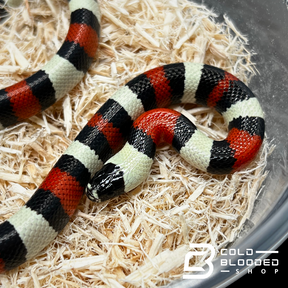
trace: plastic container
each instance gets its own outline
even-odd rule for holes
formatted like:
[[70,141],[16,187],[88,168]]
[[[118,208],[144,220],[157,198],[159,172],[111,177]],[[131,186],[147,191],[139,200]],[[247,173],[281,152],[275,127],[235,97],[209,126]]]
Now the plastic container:
[[[262,259],[267,257],[270,253],[256,253],[256,251],[274,251],[288,237],[288,128],[288,49],[288,12],[286,0],[217,0],[193,0],[193,2],[203,4],[216,12],[219,16],[218,21],[223,22],[223,15],[227,15],[237,28],[249,39],[250,48],[258,54],[251,59],[256,63],[260,75],[254,76],[249,86],[257,95],[266,114],[266,131],[269,139],[274,139],[274,143],[277,147],[269,158],[267,168],[270,172],[264,184],[264,188],[256,201],[252,215],[246,222],[242,234],[229,248],[240,253],[249,255],[239,255],[221,256],[213,261],[214,269],[212,275],[205,279],[179,280],[172,283],[167,287],[207,287],[226,287],[245,274],[250,267],[241,265],[249,259]],[[225,267],[221,266],[221,257],[237,265],[228,267],[229,272],[221,272]],[[238,269],[239,274],[234,273]],[[240,258],[244,260],[239,263]]]

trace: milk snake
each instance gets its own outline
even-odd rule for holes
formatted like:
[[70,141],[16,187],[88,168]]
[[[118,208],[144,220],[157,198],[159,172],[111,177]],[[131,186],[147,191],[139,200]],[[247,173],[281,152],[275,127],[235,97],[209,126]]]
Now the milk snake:
[[[155,151],[155,145],[163,141],[170,143],[185,159],[201,170],[216,174],[229,173],[241,168],[251,161],[257,153],[263,140],[265,127],[262,110],[257,99],[245,84],[229,73],[209,65],[190,63],[175,63],[156,68],[137,76],[120,89],[99,109],[56,163],[44,181],[25,205],[14,215],[0,225],[0,272],[11,270],[37,255],[44,247],[50,243],[65,226],[74,212],[87,186],[87,195],[90,199],[100,202],[119,195],[136,187],[147,176]],[[97,50],[100,14],[96,0],[70,0],[69,4],[71,12],[71,22],[68,34],[63,45],[54,57],[37,73],[17,84],[0,91],[0,124],[5,127],[27,118],[51,105],[77,84],[87,70]],[[215,108],[222,115],[228,126],[229,132],[227,138],[222,141],[214,141],[203,134],[184,116],[173,110],[161,108],[176,103],[195,103]],[[127,138],[128,140],[124,147],[120,150]]]

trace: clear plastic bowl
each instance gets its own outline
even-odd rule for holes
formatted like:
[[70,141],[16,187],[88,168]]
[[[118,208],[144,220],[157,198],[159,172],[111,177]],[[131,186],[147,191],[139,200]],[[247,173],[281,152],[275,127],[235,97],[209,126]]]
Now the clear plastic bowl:
[[[168,287],[188,287],[226,287],[245,274],[250,267],[237,265],[239,257],[245,261],[249,258],[253,260],[266,258],[270,253],[255,253],[255,251],[275,251],[288,235],[288,133],[287,125],[288,121],[288,48],[288,12],[286,0],[202,0],[192,0],[197,3],[202,4],[215,11],[219,16],[218,20],[222,23],[223,15],[227,15],[237,28],[249,39],[250,48],[258,54],[251,59],[256,63],[260,75],[254,76],[249,86],[258,96],[266,115],[266,131],[270,140],[274,138],[275,149],[273,153],[268,159],[268,164],[267,168],[270,172],[264,184],[264,188],[256,201],[251,217],[246,221],[243,231],[239,237],[230,247],[242,253],[248,248],[253,249],[253,255],[229,256],[223,256],[216,258],[213,262],[214,269],[212,275],[205,279],[182,280],[174,281]],[[235,266],[229,272],[221,273],[221,257],[231,261]],[[239,274],[234,273],[238,268]]]

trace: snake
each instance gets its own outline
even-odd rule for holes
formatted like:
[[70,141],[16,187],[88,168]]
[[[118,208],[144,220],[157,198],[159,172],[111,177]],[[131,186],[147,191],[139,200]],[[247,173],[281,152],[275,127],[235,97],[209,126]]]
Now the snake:
[[[145,179],[152,164],[157,144],[164,142],[171,144],[182,157],[201,171],[214,174],[228,174],[243,168],[255,158],[263,141],[265,130],[264,113],[256,96],[243,82],[228,72],[216,67],[205,64],[186,62],[168,64],[154,68],[135,77],[115,92],[100,108],[88,122],[58,160],[42,183],[28,201],[9,219],[0,224],[0,272],[8,271],[35,257],[59,234],[68,223],[85,192],[89,199],[96,202],[105,201],[130,191]],[[6,127],[30,117],[32,113],[36,113],[51,105],[79,82],[88,68],[98,47],[100,15],[98,3],[94,0],[70,0],[69,5],[71,13],[70,27],[63,45],[54,57],[37,73],[19,83],[0,91],[0,107],[5,115],[0,112],[0,123]],[[195,103],[213,108],[222,115],[228,128],[228,136],[220,141],[213,140],[202,132],[184,115],[174,110],[165,107],[183,103]]]
[[71,13],[69,30],[65,39],[62,45],[56,54],[37,72],[31,76],[7,88],[0,90],[0,129],[16,124],[17,122],[25,120],[49,107],[64,96],[80,82],[89,68],[97,51],[100,34],[100,10],[97,1],[91,0],[85,0],[81,1],[73,0],[69,0],[69,8]]

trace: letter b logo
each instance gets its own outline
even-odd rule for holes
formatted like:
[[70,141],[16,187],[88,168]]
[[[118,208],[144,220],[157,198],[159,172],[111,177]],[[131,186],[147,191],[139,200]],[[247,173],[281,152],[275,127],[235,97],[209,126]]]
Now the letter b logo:
[[183,279],[203,279],[207,278],[211,275],[213,271],[213,267],[212,260],[213,259],[215,255],[215,251],[214,247],[210,244],[190,244],[190,249],[197,248],[204,248],[203,251],[192,251],[188,252],[185,256],[184,268],[184,272],[192,272],[201,271],[205,272],[207,270],[200,267],[190,267],[189,264],[190,259],[191,259],[195,256],[202,256],[206,254],[209,250],[211,252],[210,255],[205,261],[209,268],[207,272],[203,274],[198,274],[192,275],[194,274],[187,275],[183,275]]

